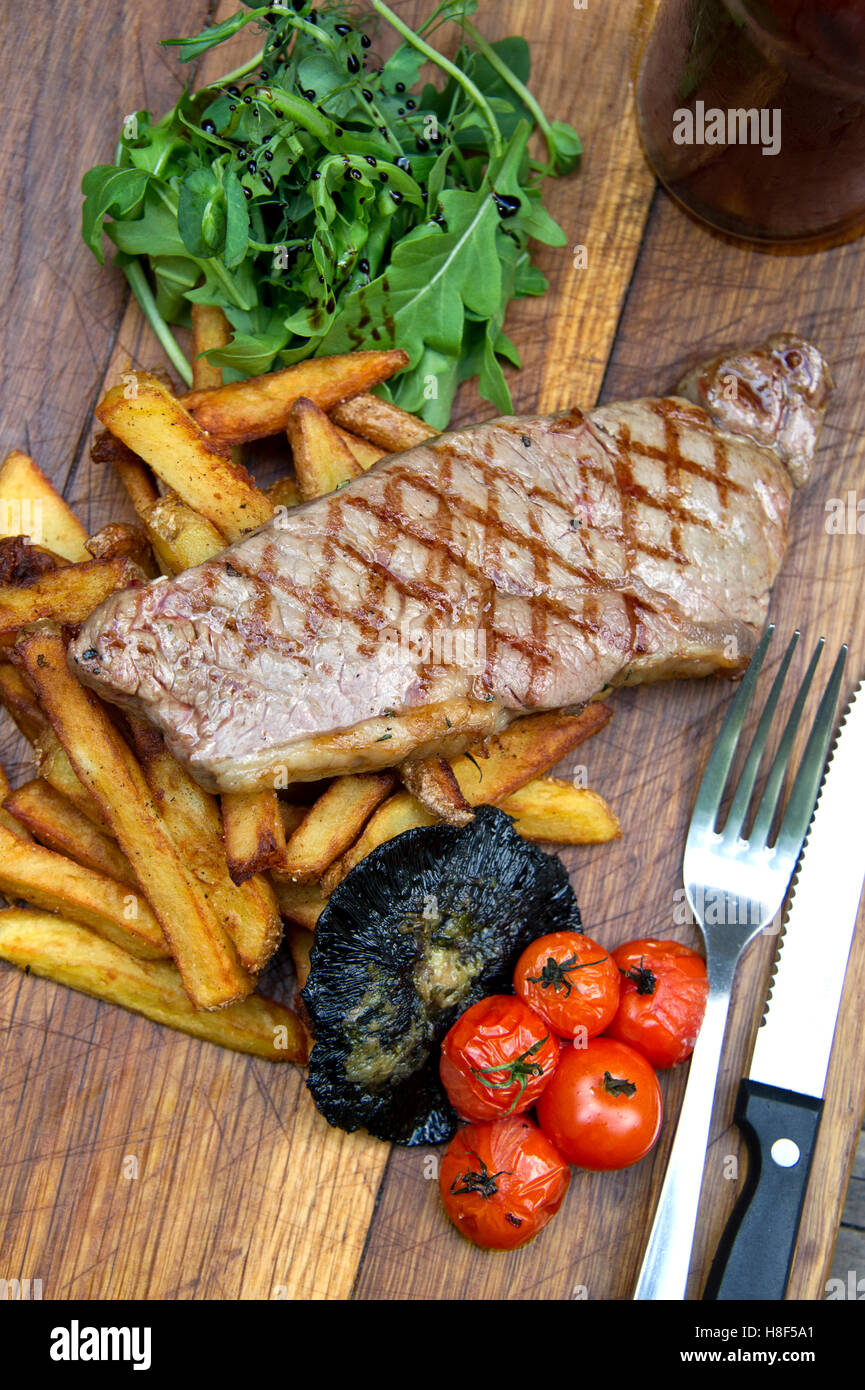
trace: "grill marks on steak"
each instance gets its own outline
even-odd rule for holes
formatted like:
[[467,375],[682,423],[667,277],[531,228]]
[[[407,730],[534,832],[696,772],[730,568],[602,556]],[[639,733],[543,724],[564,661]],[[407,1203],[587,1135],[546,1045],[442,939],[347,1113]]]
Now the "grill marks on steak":
[[[70,652],[80,674],[109,698],[132,705],[162,728],[174,752],[187,760],[200,780],[217,790],[272,784],[275,767],[292,779],[387,765],[430,751],[454,751],[524,711],[580,704],[606,685],[744,667],[766,617],[769,590],[782,556],[792,483],[776,454],[750,439],[717,429],[704,408],[674,396],[562,413],[551,418],[508,418],[452,433],[385,460],[332,496],[292,509],[194,571],[110,598],[88,621]],[[400,631],[430,642],[455,631],[485,641],[482,661],[455,663],[396,639]]]
[[[494,652],[502,643],[524,654],[532,662],[523,701],[531,706],[544,668],[556,659],[547,641],[550,617],[557,616],[592,637],[602,629],[598,603],[586,602],[582,615],[550,594],[552,571],[589,591],[622,593],[621,575],[605,576],[587,542],[584,562],[568,560],[545,539],[537,507],[556,509],[562,528],[573,528],[574,521],[560,496],[538,483],[530,483],[507,468],[495,454],[491,439],[485,439],[482,459],[459,448],[459,436],[447,436],[432,448],[441,456],[437,478],[424,476],[411,467],[392,466],[382,505],[348,491],[341,500],[349,511],[357,507],[380,525],[407,535],[428,549],[432,574],[449,561],[487,588],[487,660],[479,684],[484,693],[493,689]],[[726,508],[730,491],[724,442],[713,434],[703,413],[670,401],[648,401],[648,408],[664,422],[667,451],[634,441],[627,423],[606,444],[623,504],[621,525],[586,524],[584,538],[593,532],[624,551],[624,573],[631,573],[638,553],[683,566],[689,562],[681,549],[682,524],[711,529],[711,522],[683,506],[678,475],[684,471],[716,485],[720,507]],[[515,547],[519,571],[530,577],[522,591],[531,609],[531,637],[519,637],[496,626],[496,558],[504,544]],[[628,456],[635,451],[665,462],[668,494],[662,501],[636,482]],[[636,504],[658,509],[671,521],[671,543],[667,546],[640,540],[633,519]],[[707,468],[682,456],[676,416],[712,439],[715,468]],[[387,578],[407,596],[418,597],[429,607],[428,627],[436,614],[458,617],[437,588],[429,584],[410,586],[390,572]],[[453,486],[453,465],[464,460],[478,471],[487,494],[483,506],[467,501]],[[453,529],[453,518],[458,512],[485,538],[482,563],[475,563]],[[647,650],[640,638],[640,611],[656,605],[624,592],[631,633],[630,651],[639,656]],[[503,486],[529,504],[527,531],[503,517],[499,498]],[[418,523],[416,509],[406,502],[403,489],[424,494],[437,504],[431,524]],[[573,409],[551,423],[553,434],[567,434],[587,426],[587,416]],[[607,472],[586,455],[579,464],[604,487],[610,483]],[[498,426],[523,443],[524,425],[500,421]],[[335,543],[352,550],[343,537],[335,536]],[[512,593],[519,581],[508,576]],[[741,494],[745,490],[734,482],[733,489]]]

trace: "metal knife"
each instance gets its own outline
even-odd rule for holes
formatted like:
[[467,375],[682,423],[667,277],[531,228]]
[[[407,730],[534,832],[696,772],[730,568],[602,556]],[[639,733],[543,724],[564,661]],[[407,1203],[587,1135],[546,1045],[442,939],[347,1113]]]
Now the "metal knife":
[[865,874],[861,808],[865,757],[865,693],[859,685],[844,718],[827,768],[790,897],[763,1020],[757,1036],[748,1077],[741,1082],[734,1117],[747,1142],[749,1173],[712,1264],[703,1299],[783,1300],[797,1235],[821,1114],[830,1054]]

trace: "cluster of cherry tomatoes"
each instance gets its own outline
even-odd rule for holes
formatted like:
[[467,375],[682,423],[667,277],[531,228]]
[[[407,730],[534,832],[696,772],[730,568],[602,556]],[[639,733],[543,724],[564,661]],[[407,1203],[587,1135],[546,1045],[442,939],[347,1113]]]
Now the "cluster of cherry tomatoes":
[[609,952],[585,935],[562,931],[536,939],[521,955],[514,974],[514,995],[493,995],[474,1004],[462,1014],[442,1041],[441,1078],[457,1114],[469,1121],[454,1137],[440,1165],[440,1187],[447,1213],[462,1234],[485,1249],[513,1249],[533,1238],[559,1208],[569,1185],[571,1164],[594,1170],[625,1168],[643,1158],[655,1144],[662,1122],[662,1100],[655,1069],[671,1066],[690,1056],[702,1021],[708,989],[704,960],[694,951],[672,940],[640,939]]

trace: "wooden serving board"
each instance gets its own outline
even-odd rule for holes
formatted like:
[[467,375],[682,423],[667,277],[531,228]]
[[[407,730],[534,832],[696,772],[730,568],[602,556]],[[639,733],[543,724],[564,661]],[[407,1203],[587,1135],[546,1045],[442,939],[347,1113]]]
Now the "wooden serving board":
[[[600,1299],[629,1298],[662,1176],[685,1079],[684,1069],[661,1076],[668,1119],[655,1154],[634,1169],[614,1174],[575,1173],[565,1207],[539,1240],[521,1252],[491,1257],[457,1237],[438,1204],[435,1151],[397,1149],[330,1129],[314,1109],[299,1071],[221,1051],[36,978],[0,970],[0,1134],[0,1278],[41,1279],[43,1298]],[[533,43],[533,84],[549,113],[577,124],[587,148],[580,173],[550,188],[550,207],[566,229],[569,246],[541,254],[552,292],[514,307],[508,326],[525,359],[512,385],[517,409],[545,410],[668,389],[684,367],[703,355],[786,327],[814,338],[832,362],[838,382],[813,483],[796,504],[789,549],[772,602],[780,632],[851,642],[848,693],[863,670],[865,539],[826,533],[826,503],[865,486],[863,369],[865,365],[865,241],[807,257],[765,255],[729,244],[688,219],[656,187],[638,149],[629,79],[655,0],[590,0],[587,7],[497,1],[481,5],[479,24],[491,36],[521,31]],[[58,0],[49,10],[6,6],[4,41],[17,60],[4,85],[2,180],[7,197],[3,257],[2,451],[22,446],[43,465],[91,529],[129,512],[116,481],[90,465],[91,408],[122,367],[160,364],[161,355],[117,271],[100,271],[79,239],[80,176],[92,163],[110,158],[117,129],[128,111],[143,105],[159,113],[175,100],[186,73],[157,39],[175,33],[179,11],[167,0],[131,7],[114,0]],[[695,941],[695,930],[679,920],[681,850],[697,783],[733,689],[715,680],[621,692],[611,726],[576,755],[621,817],[625,835],[614,845],[565,852],[589,932],[607,945],[652,932]],[[860,929],[851,962],[820,1138],[788,1297],[821,1298],[865,1099],[857,1030],[865,998],[865,931]],[[730,1177],[740,1147],[729,1111],[761,1010],[773,940],[763,937],[753,947],[739,975],[710,1150],[690,1292],[695,1296],[739,1184]],[[0,756],[14,777],[27,775],[26,753],[4,723]],[[195,33],[213,8],[200,1],[183,6],[184,31]],[[459,403],[460,422],[491,412],[468,390]],[[406,2],[399,11],[414,23],[429,5]],[[588,268],[573,264],[577,245],[587,247]]]

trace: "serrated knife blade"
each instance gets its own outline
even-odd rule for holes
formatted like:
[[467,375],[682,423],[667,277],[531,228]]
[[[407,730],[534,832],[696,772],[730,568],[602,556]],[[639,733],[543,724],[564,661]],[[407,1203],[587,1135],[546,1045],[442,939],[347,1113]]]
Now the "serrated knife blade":
[[751,1080],[813,1097],[822,1097],[865,873],[865,839],[862,832],[862,801],[865,776],[865,694],[860,683],[845,714],[827,768],[788,903],[763,1021],[758,1031],[749,1074]]

